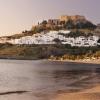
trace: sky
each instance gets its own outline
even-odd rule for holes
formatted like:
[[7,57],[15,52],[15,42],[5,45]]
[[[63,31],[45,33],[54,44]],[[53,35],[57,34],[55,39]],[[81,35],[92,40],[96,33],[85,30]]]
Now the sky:
[[27,30],[31,29],[32,25],[36,24],[39,20],[40,21],[47,19],[54,18],[59,18],[60,15],[82,15],[87,16],[85,17],[91,21],[96,24],[100,23],[100,0],[0,0],[0,36],[9,35],[19,33],[23,31],[23,30]]

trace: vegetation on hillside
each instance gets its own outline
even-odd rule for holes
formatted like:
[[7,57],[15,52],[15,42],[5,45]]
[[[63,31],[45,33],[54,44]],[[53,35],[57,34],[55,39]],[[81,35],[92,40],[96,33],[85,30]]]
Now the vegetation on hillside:
[[63,45],[59,44],[55,45],[23,45],[19,46],[21,45],[4,44],[0,44],[0,58],[7,58],[22,59],[47,59],[51,57],[51,56],[58,57],[58,58],[66,55],[66,57],[68,57],[70,59],[82,58],[86,57],[90,57],[94,56],[96,57],[100,57],[100,47],[80,47],[82,48],[76,47],[72,47],[69,45]]

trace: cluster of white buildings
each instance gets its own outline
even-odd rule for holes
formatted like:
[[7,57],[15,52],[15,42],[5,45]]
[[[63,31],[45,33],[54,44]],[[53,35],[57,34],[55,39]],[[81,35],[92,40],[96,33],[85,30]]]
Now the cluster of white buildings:
[[[92,36],[85,38],[87,37],[81,36],[75,38],[73,37],[67,37],[64,35],[69,34],[70,34],[70,31],[66,30],[60,30],[58,31],[52,31],[45,33],[44,32],[35,34],[32,36],[28,36],[22,37],[19,39],[14,39],[8,40],[4,38],[2,38],[0,39],[0,43],[5,43],[7,42],[13,44],[21,44],[19,45],[26,44],[56,44],[56,41],[55,43],[54,39],[58,39],[60,40],[62,44],[70,44],[72,46],[76,46],[83,47],[81,46],[85,47],[94,46],[100,45],[97,41],[99,40],[99,37],[97,36]],[[63,33],[61,34],[58,33]]]
[[74,38],[70,38],[66,39],[68,40],[66,43],[66,45],[68,41],[69,41],[68,45],[69,44],[72,46],[85,47],[89,47],[89,46],[93,47],[91,46],[96,46],[100,44],[97,42],[99,39],[100,38],[96,36],[92,36],[85,38],[87,37],[81,36],[80,37]]

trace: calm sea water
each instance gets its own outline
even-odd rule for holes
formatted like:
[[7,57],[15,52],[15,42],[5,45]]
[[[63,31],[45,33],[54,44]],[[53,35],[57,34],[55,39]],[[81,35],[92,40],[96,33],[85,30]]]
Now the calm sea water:
[[[11,99],[11,96],[26,95],[30,95],[26,98],[28,99],[20,99],[23,100],[50,100],[52,96],[58,93],[66,92],[79,91],[83,89],[89,88],[94,86],[95,85],[100,83],[100,65],[92,64],[71,63],[65,62],[58,62],[40,61],[33,61],[15,60],[0,60],[0,93],[10,92],[15,91],[27,91],[27,93],[23,94],[9,94],[5,96],[6,95],[1,95],[0,98],[2,97],[2,100],[18,100],[16,99]],[[10,95],[10,99],[8,99],[9,97]],[[29,97],[30,99],[27,98]]]

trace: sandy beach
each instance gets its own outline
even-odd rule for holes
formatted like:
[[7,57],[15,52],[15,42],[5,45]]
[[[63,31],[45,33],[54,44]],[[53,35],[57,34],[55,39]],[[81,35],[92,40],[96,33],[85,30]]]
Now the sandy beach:
[[[84,90],[79,92],[67,93],[58,94],[54,99],[51,100],[100,100],[100,85],[94,87],[93,88]],[[93,60],[89,60],[83,59],[85,60],[62,60],[62,62],[70,62],[81,63],[94,64],[100,64],[100,59]]]
[[[86,63],[95,64],[100,64],[100,59],[91,60],[87,59],[89,60],[85,59],[83,60],[71,60],[72,62],[82,63]],[[69,60],[69,61],[70,61],[70,60]]]
[[53,60],[49,59],[49,61],[56,61],[60,62],[58,61],[65,62],[70,62],[81,63],[94,64],[100,64],[100,59],[96,59],[94,60],[90,59],[86,59],[74,60],[67,60],[69,59],[65,60]]
[[100,100],[100,85],[95,87],[94,87],[91,89],[87,89],[83,91],[74,93],[68,93],[60,94],[55,98],[52,100]]

